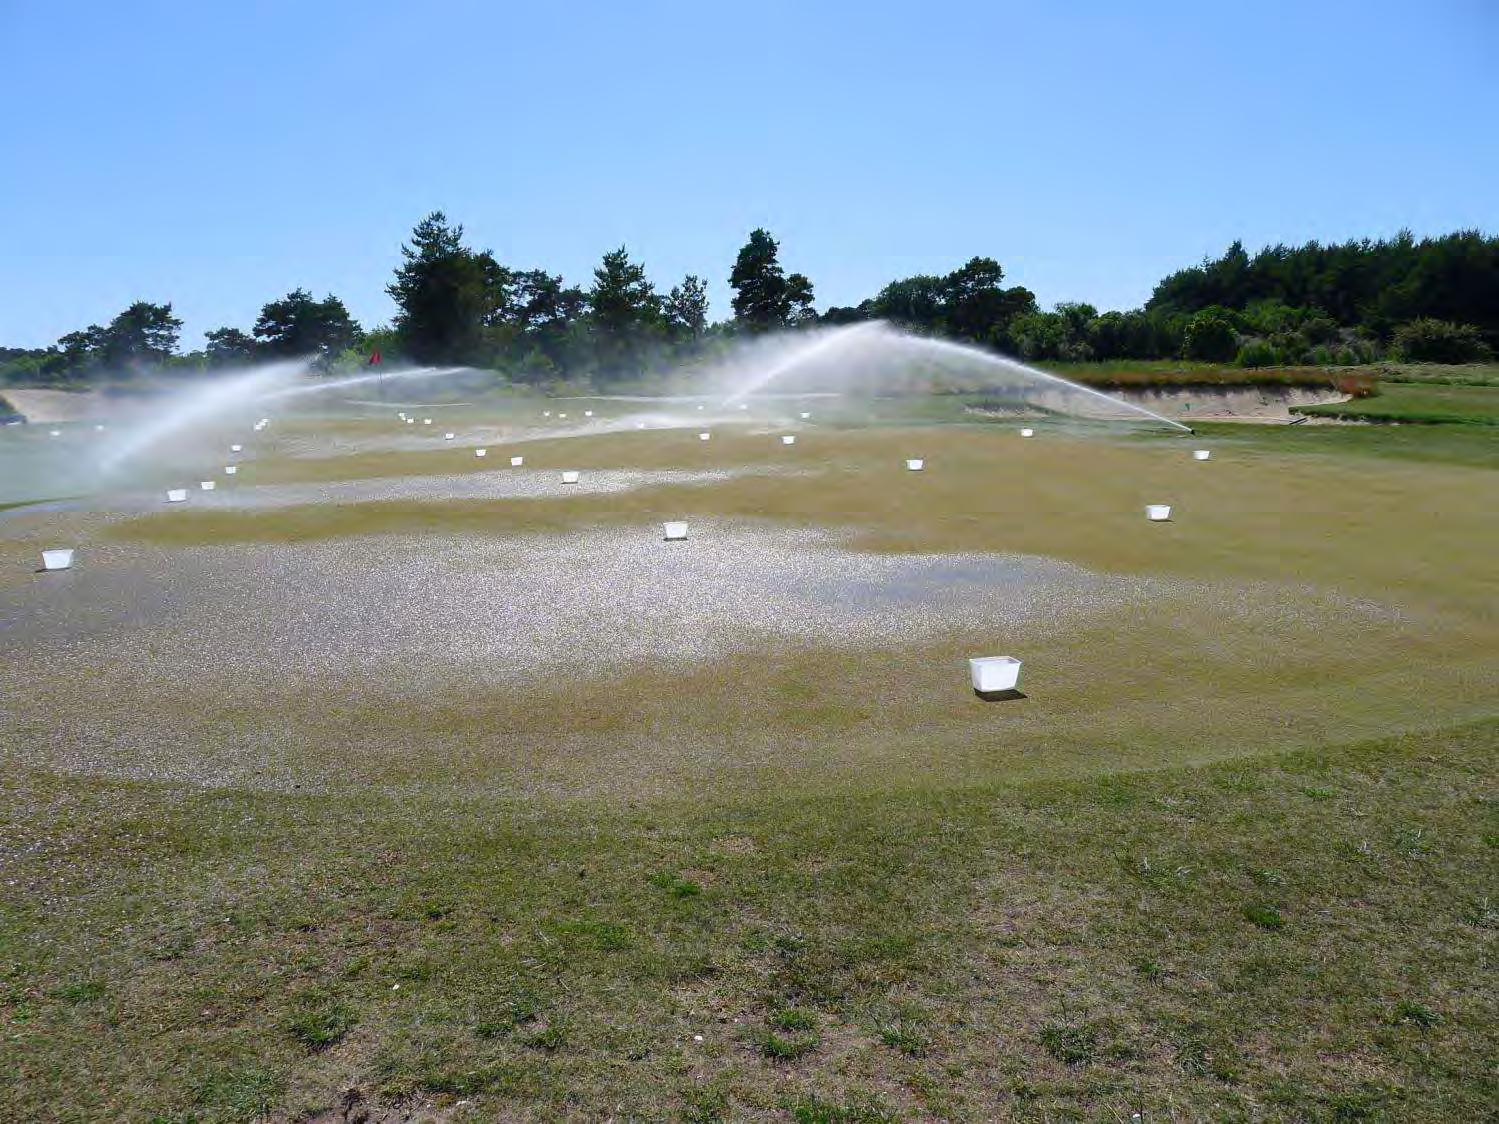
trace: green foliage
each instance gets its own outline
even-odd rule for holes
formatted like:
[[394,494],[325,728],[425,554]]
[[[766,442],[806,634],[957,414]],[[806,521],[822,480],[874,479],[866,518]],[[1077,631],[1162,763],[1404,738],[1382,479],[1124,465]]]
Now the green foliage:
[[1278,910],[1270,906],[1261,904],[1252,904],[1244,907],[1242,912],[1245,919],[1261,929],[1278,932],[1284,928],[1285,922],[1283,917]]
[[816,318],[812,310],[813,290],[811,282],[802,274],[785,275],[779,260],[779,244],[765,229],[755,229],[739,252],[729,280],[735,294],[732,303],[736,321],[744,329],[756,332],[782,328]]
[[664,303],[664,312],[669,332],[678,340],[693,343],[701,339],[707,330],[709,303],[706,282],[699,276],[688,274],[679,285],[673,287]]
[[662,301],[647,278],[643,267],[630,261],[625,247],[606,254],[594,272],[595,282],[589,293],[589,326],[593,343],[594,370],[608,376],[623,377],[639,376],[643,368],[646,348],[653,337],[658,337],[664,329]]
[[240,329],[229,327],[223,327],[205,332],[206,344],[205,355],[209,364],[215,366],[247,363],[254,359],[256,348],[256,342],[254,338]]
[[1392,348],[1397,357],[1408,362],[1427,362],[1451,364],[1484,362],[1492,357],[1492,351],[1484,340],[1477,326],[1422,317],[1402,325],[1393,333]]
[[330,294],[320,301],[314,299],[306,289],[296,289],[281,299],[264,304],[252,333],[258,342],[257,353],[272,358],[293,358],[317,356],[327,361],[361,341],[361,331],[340,299]]
[[1238,350],[1235,361],[1239,366],[1247,368],[1263,368],[1275,366],[1279,363],[1279,354],[1275,347],[1265,340],[1256,338],[1248,341]]
[[387,291],[399,308],[394,325],[403,349],[415,361],[426,364],[458,364],[472,362],[479,358],[484,328],[509,277],[488,252],[478,253],[463,245],[463,226],[452,226],[441,211],[431,213],[414,228],[411,243],[400,250],[404,259]]
[[1197,312],[1188,322],[1183,339],[1183,356],[1189,359],[1210,362],[1226,362],[1234,358],[1238,349],[1238,339],[1232,315],[1228,310],[1220,308],[1210,308]]

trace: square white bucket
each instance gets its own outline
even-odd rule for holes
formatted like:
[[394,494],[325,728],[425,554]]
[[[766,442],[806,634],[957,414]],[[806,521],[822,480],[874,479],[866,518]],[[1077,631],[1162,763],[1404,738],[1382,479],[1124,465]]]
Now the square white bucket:
[[796,437],[793,435],[783,435],[781,439],[782,445],[794,445],[796,441]]
[[169,489],[166,494],[166,501],[172,503],[185,502],[187,495],[186,489]]
[[227,475],[236,475],[238,470],[236,465],[224,466],[223,472]]
[[405,420],[405,424],[414,424],[416,419],[408,416]]
[[73,561],[74,551],[73,547],[42,550],[43,567],[46,571],[63,570],[71,567]]
[[240,444],[232,444],[230,447],[230,451],[233,453],[238,453],[243,451],[243,446]]
[[666,541],[678,541],[687,539],[688,525],[686,521],[673,521],[662,524]]
[[972,684],[975,691],[984,694],[1013,690],[1017,688],[1023,662],[1011,656],[973,658],[969,660]]
[[1030,438],[1034,436],[1034,430],[1030,428],[1022,428],[1020,431],[1020,436],[1024,438]]
[[1172,509],[1170,505],[1153,504],[1146,507],[1146,512],[1147,516],[1150,521],[1169,521]]
[[567,484],[575,484],[579,482],[580,475],[580,471],[564,471],[562,474],[562,483]]
[[216,489],[216,482],[212,480],[200,481],[200,490],[205,491],[212,491]]
[[474,451],[474,455],[478,458],[485,458],[487,455],[487,448],[476,448]]
[[430,418],[423,418],[423,425],[429,425],[433,424],[433,420]]
[[707,432],[701,432],[698,436],[699,440],[705,442],[711,440],[711,433]]
[[455,439],[455,433],[451,432],[446,432],[444,435],[444,440],[450,441]]
[[1205,461],[1210,459],[1211,455],[1210,450],[1200,449],[1198,450],[1194,450],[1193,455],[1194,459],[1198,461]]
[[906,468],[911,471],[922,471],[924,468],[924,459],[917,458],[915,459],[906,459],[905,464]]
[[520,456],[512,456],[510,459],[510,465],[513,467],[519,467],[523,465],[524,461],[524,457]]

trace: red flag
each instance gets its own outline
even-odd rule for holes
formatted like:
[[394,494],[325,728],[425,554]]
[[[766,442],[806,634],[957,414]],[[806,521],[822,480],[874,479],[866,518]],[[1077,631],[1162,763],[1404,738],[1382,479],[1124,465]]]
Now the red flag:
[[375,366],[380,364],[381,360],[381,353],[377,348],[371,355],[368,361],[368,366]]

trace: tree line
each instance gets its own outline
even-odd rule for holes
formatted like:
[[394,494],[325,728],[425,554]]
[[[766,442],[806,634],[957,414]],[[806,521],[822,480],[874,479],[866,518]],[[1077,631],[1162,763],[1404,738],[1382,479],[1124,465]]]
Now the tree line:
[[373,356],[425,365],[464,365],[493,370],[516,382],[547,386],[566,379],[607,385],[709,360],[741,335],[883,319],[906,328],[1040,361],[1192,360],[1248,366],[1353,365],[1389,357],[1438,363],[1488,360],[1499,339],[1499,240],[1470,230],[1418,241],[1407,232],[1388,240],[1267,247],[1251,257],[1237,240],[1222,256],[1163,278],[1141,309],[1103,312],[1083,302],[1062,302],[1043,312],[1030,289],[1004,285],[1004,270],[994,258],[976,256],[949,273],[896,279],[859,304],[816,311],[812,280],[781,265],[779,243],[764,229],[752,231],[728,274],[733,317],[710,324],[707,281],[689,274],[663,293],[623,246],[604,254],[586,288],[541,269],[513,266],[465,243],[463,228],[436,211],[417,223],[387,290],[398,311],[390,324],[365,330],[338,297],[298,289],[266,304],[249,330],[226,325],[206,332],[203,350],[183,354],[179,347],[182,324],[169,305],[137,301],[109,322],[69,333],[47,349],[0,349],[0,379],[68,383],[140,373],[223,369],[259,360],[313,356],[323,369],[358,367]]

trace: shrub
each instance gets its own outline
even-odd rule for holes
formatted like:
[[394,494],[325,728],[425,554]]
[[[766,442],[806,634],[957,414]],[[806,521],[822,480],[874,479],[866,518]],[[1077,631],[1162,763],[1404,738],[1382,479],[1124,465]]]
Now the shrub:
[[1245,343],[1238,351],[1236,362],[1239,366],[1247,368],[1265,368],[1275,366],[1279,361],[1279,356],[1274,346],[1263,338],[1254,338]]
[[1466,363],[1487,361],[1493,353],[1476,326],[1422,317],[1396,328],[1391,347],[1397,356],[1406,361],[1421,361],[1437,363]]
[[1209,362],[1227,362],[1234,357],[1238,349],[1237,334],[1233,323],[1225,310],[1210,308],[1197,312],[1188,323],[1183,340],[1183,353],[1186,358]]

